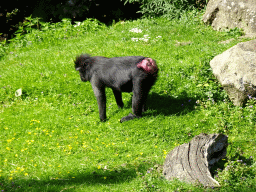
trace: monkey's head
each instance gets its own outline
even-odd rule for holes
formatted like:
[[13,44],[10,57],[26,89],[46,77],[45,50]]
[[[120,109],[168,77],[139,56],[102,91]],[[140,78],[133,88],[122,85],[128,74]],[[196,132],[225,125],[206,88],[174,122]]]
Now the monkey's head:
[[87,54],[83,54],[81,55],[76,57],[76,60],[74,61],[75,65],[75,68],[78,72],[79,70],[80,76],[82,81],[90,81],[91,73],[90,75],[90,70],[91,66],[94,61],[94,59]]

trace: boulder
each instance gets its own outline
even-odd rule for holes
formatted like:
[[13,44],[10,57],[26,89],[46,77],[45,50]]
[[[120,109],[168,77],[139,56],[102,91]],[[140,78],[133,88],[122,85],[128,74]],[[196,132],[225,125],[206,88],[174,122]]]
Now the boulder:
[[213,71],[213,73],[219,81],[228,95],[233,104],[237,106],[241,106],[247,101],[248,97],[252,97],[256,96],[256,39],[249,41],[240,43],[227,50],[221,54],[216,56],[210,61],[210,65]]
[[228,136],[221,134],[209,134],[209,135],[201,133],[201,134],[194,137],[189,143],[183,144],[177,147],[170,152],[167,156],[164,163],[163,169],[163,173],[166,179],[171,180],[175,178],[191,183],[200,183],[207,187],[215,187],[220,185],[215,179],[213,179],[209,170],[215,163],[226,156],[227,149],[228,143]]
[[207,5],[206,11],[203,17],[203,21],[208,24],[212,25],[213,29],[217,30],[237,28],[242,28],[246,34],[255,33],[256,33],[256,1],[254,0],[209,0],[208,4]]

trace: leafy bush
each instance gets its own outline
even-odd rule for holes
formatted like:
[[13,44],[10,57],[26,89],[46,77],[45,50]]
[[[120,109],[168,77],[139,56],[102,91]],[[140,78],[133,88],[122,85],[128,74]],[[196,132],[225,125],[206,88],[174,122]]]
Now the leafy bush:
[[16,32],[16,34],[15,32],[16,38],[9,40],[17,47],[29,46],[33,43],[42,43],[45,39],[49,44],[49,42],[53,42],[57,41],[61,39],[65,39],[69,38],[76,37],[89,31],[95,31],[105,26],[95,19],[88,19],[84,21],[80,22],[75,22],[75,25],[72,25],[71,20],[72,19],[62,19],[62,22],[52,23],[41,22],[39,18],[32,18],[31,16],[26,18],[26,19]]
[[171,0],[173,1],[165,0],[125,0],[125,5],[127,2],[131,3],[138,2],[142,5],[140,6],[141,10],[139,12],[143,14],[145,16],[161,16],[163,15],[167,17],[174,18],[178,18],[185,12],[194,8],[202,8],[206,5],[206,0]]

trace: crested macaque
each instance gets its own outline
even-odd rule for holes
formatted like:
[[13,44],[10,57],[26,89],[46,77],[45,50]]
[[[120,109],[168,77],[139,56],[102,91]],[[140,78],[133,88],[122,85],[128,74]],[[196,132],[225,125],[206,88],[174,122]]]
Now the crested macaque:
[[92,87],[98,104],[100,120],[102,121],[106,121],[106,100],[105,87],[112,88],[118,107],[121,108],[125,105],[122,100],[122,92],[133,92],[132,103],[132,111],[129,115],[122,118],[120,122],[131,120],[135,118],[139,118],[142,116],[142,112],[145,110],[145,106],[148,94],[151,88],[155,82],[157,78],[158,74],[158,68],[156,62],[152,59],[148,57],[138,56],[133,56],[117,57],[109,58],[100,56],[96,56],[92,57],[86,53],[76,57],[75,64],[75,69],[80,72],[80,77],[82,81],[90,81]]

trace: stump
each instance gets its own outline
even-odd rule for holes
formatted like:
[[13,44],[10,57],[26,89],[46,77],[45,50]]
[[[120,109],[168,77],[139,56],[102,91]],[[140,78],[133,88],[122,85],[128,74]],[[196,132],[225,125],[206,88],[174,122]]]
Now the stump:
[[211,166],[212,166],[221,159],[223,159],[226,155],[228,143],[228,136],[221,134],[209,134],[209,135],[201,133],[201,134],[194,137],[189,143],[183,144],[177,147],[170,152],[167,156],[164,163],[163,169],[163,173],[166,179],[171,180],[174,178],[177,178],[183,181],[194,183],[200,183],[207,187],[216,187],[220,185],[216,180],[212,178],[210,171]]

